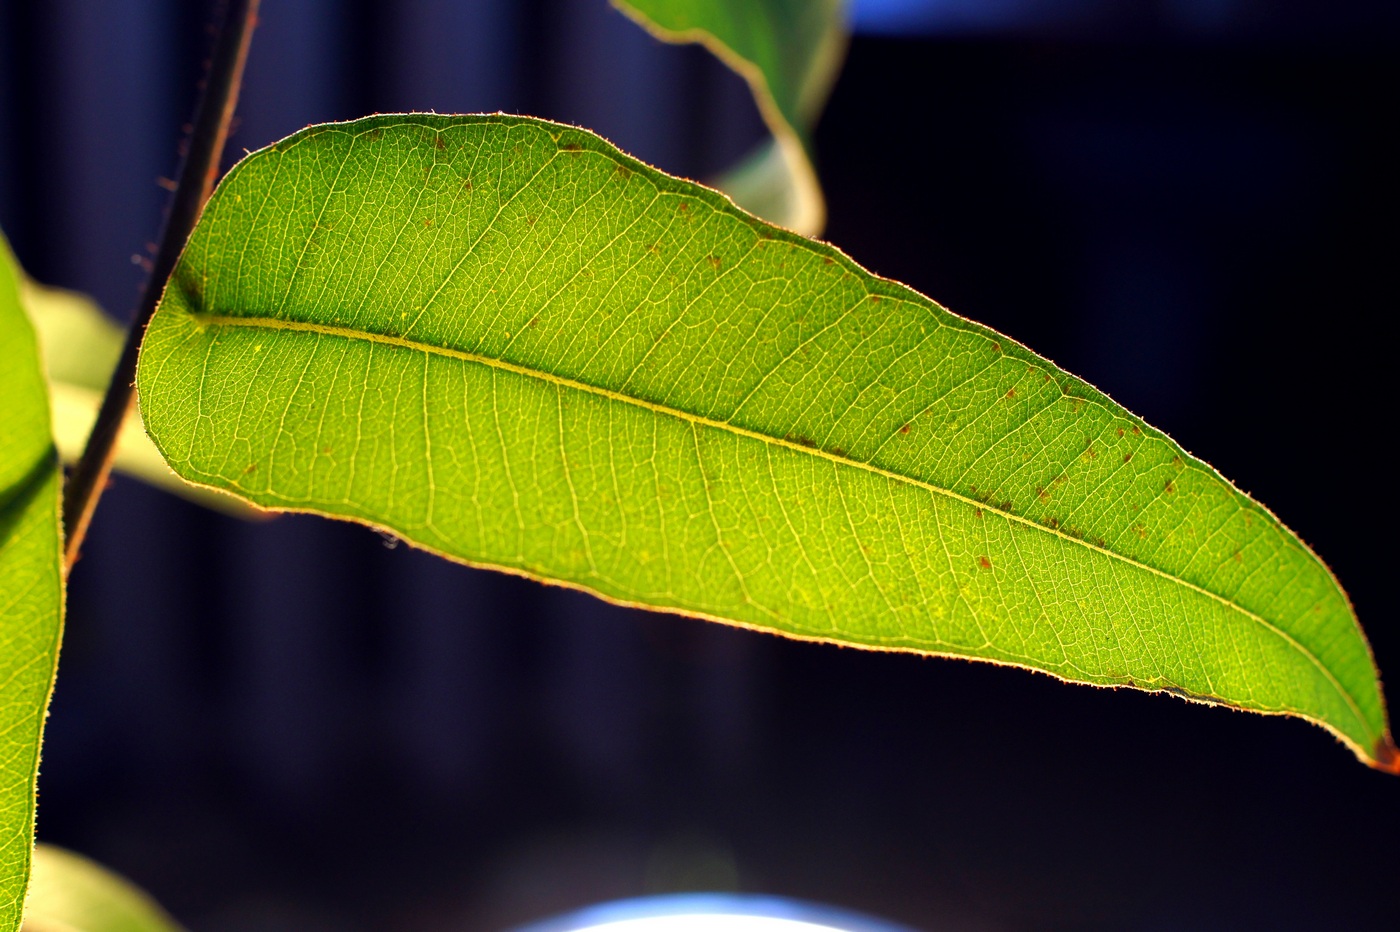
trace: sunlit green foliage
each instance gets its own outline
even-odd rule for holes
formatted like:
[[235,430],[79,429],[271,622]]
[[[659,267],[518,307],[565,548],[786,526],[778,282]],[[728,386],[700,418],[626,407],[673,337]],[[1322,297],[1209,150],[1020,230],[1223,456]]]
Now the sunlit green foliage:
[[59,511],[60,474],[49,427],[49,406],[34,333],[20,303],[18,272],[6,242],[0,237],[0,929],[15,929],[20,919],[31,861],[36,777],[41,736],[58,653],[62,623],[63,589]]
[[1344,595],[1320,561],[1261,506],[1105,396],[1005,337],[953,314],[905,287],[870,275],[837,250],[757,221],[712,191],[649,169],[587,132],[527,118],[411,115],[311,128],[246,159],[230,174],[206,209],[145,340],[138,380],[142,410],[155,441],[180,475],[273,508],[315,511],[379,525],[445,555],[586,589],[612,599],[818,640],[983,659],[1037,669],[1077,682],[1138,687],[1250,710],[1300,715],[1328,727],[1366,760],[1388,752],[1384,710],[1369,652]]

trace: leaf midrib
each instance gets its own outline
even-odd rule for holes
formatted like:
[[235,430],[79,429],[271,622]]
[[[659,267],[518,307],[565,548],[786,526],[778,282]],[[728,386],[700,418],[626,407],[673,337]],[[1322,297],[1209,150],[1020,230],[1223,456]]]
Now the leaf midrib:
[[[916,477],[722,421],[508,361],[409,338],[338,326],[275,318],[218,314],[189,310],[184,311],[201,327],[241,327],[315,334],[396,347],[474,363],[586,393],[804,454],[907,484],[1050,535],[1158,577],[1209,598],[1237,612],[1279,637],[1312,664],[1345,701],[1365,735],[1372,731],[1356,701],[1318,657],[1281,628],[1244,606],[1201,586],[1133,558],[1008,511],[984,503]],[[1308,718],[1313,717],[1291,709],[1286,711]]]

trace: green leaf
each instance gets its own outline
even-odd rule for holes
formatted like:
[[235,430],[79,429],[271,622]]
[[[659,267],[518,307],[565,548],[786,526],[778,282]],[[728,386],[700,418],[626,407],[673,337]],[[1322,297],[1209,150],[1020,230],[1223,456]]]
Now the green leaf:
[[871,275],[837,250],[755,220],[714,191],[658,173],[587,132],[525,117],[394,115],[311,128],[243,160],[207,205],[146,337],[137,377],[143,414],[155,442],[180,475],[271,508],[320,512],[382,527],[451,558],[585,589],[620,603],[673,611],[818,641],[973,658],[1037,669],[1074,682],[1144,688],[1260,712],[1296,714],[1328,727],[1366,761],[1394,766],[1375,668],[1346,598],[1324,565],[1264,508],[1108,398],[1004,336],[957,316],[904,286]]
[[[62,461],[71,464],[80,458],[122,349],[125,332],[108,318],[89,296],[39,284],[21,275],[20,294],[25,310],[37,333],[48,378],[54,439]],[[113,465],[115,469],[196,502],[246,519],[257,514],[232,498],[193,486],[175,476],[147,436],[135,410],[124,419],[117,443]]]
[[25,908],[24,932],[180,932],[180,927],[144,892],[119,875],[80,855],[51,845],[41,844],[35,847],[33,875]]
[[718,186],[749,211],[804,235],[817,236],[825,225],[825,203],[813,164],[811,133],[838,74],[847,43],[844,0],[613,0],[615,6],[657,37],[675,43],[702,43],[748,82],[773,140],[757,149],[740,167],[716,182]]
[[35,785],[43,725],[54,678],[61,635],[64,591],[59,511],[60,475],[49,426],[49,407],[34,333],[20,305],[17,270],[6,241],[0,236],[0,690],[0,867],[0,931],[18,928],[29,874],[33,839]]

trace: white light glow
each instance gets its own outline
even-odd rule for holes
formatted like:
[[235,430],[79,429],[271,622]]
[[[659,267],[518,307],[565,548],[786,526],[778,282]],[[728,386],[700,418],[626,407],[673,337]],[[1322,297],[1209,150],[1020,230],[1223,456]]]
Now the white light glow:
[[716,913],[702,914],[668,915],[625,919],[578,927],[576,932],[849,932],[841,927],[784,918]]

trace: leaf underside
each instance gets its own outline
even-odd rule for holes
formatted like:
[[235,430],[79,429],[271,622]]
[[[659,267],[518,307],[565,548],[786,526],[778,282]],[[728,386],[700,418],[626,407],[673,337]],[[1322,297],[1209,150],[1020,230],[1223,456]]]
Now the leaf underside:
[[385,116],[309,129],[243,160],[220,186],[197,227],[145,339],[137,378],[142,410],[156,444],[180,475],[270,508],[312,511],[372,523],[449,557],[585,589],[618,602],[674,611],[819,641],[974,658],[1031,668],[1077,682],[1148,689],[1255,711],[1298,715],[1328,727],[1369,763],[1391,764],[1382,699],[1368,648],[1342,591],[1319,560],[1260,505],[1099,392],[1010,340],[860,267],[834,248],[764,224],[713,191],[656,172],[586,131],[522,117]]
[[62,624],[63,590],[59,512],[60,475],[49,425],[49,407],[35,336],[20,304],[18,272],[6,242],[0,237],[0,688],[0,874],[0,931],[19,927],[29,874],[33,840],[35,784],[43,724],[56,666]]

